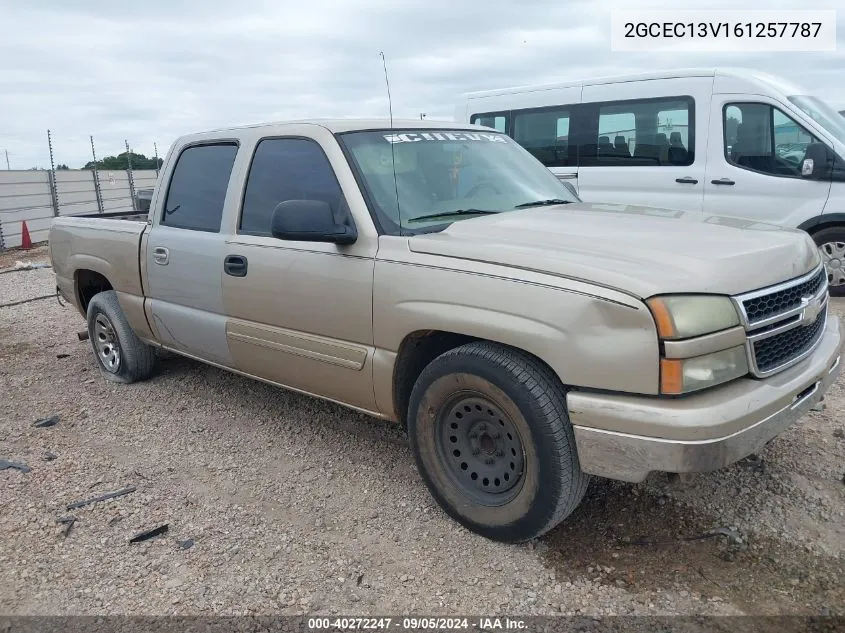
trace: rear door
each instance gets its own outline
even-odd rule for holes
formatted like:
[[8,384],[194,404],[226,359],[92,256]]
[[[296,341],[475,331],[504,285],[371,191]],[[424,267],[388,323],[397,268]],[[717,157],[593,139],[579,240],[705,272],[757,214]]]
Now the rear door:
[[184,147],[179,154],[165,190],[157,201],[153,226],[150,231],[145,255],[147,277],[148,315],[158,340],[173,350],[226,366],[232,365],[227,343],[221,281],[223,270],[224,237],[221,233],[221,223],[238,146],[235,141],[216,141]]
[[703,200],[710,95],[712,90],[712,77],[688,77],[682,78],[584,86],[582,103],[585,138],[579,148],[579,192],[584,201],[645,205],[687,211],[701,211]]

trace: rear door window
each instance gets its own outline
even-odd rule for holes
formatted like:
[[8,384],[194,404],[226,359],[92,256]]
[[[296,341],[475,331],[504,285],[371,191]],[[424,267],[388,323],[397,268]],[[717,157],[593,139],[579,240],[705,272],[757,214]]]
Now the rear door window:
[[238,147],[236,143],[220,143],[187,147],[181,153],[171,176],[160,224],[171,227],[208,232],[219,232],[220,229],[226,194]]

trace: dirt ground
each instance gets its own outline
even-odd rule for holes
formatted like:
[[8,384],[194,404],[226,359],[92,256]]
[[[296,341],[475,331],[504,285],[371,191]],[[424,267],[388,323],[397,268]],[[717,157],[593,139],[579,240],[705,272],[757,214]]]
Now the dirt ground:
[[[749,460],[679,487],[658,474],[638,486],[594,479],[583,505],[563,524],[538,541],[519,546],[496,544],[463,530],[439,510],[424,488],[400,428],[333,405],[281,390],[179,357],[162,358],[153,380],[123,387],[101,379],[87,342],[77,341],[85,320],[71,308],[49,299],[0,308],[0,458],[26,464],[31,471],[0,470],[0,613],[11,614],[482,614],[845,614],[845,448],[842,380],[828,393],[824,410],[814,412],[769,445],[759,460]],[[52,293],[55,287],[51,269],[0,273],[0,305]],[[136,490],[118,498],[69,510],[67,504],[130,486]],[[129,543],[132,535],[166,524],[168,531],[143,543]],[[0,255],[0,272],[25,257],[15,252]],[[58,414],[57,425],[37,429],[34,421]],[[35,261],[46,261],[43,247],[24,254]],[[834,312],[845,316],[845,300],[833,300]],[[714,536],[689,541],[716,528],[725,528]],[[75,517],[71,527],[56,520]]]

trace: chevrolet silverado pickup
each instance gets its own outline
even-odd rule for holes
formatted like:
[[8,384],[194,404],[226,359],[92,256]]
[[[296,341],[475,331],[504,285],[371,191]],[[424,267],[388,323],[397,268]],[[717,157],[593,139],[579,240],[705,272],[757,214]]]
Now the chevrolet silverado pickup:
[[717,470],[758,451],[818,403],[840,370],[840,322],[828,309],[828,280],[816,246],[806,233],[748,220],[620,204],[586,204],[511,138],[485,127],[421,121],[339,120],[259,125],[183,136],[170,147],[146,219],[56,217],[48,240],[59,293],[85,316],[94,357],[104,377],[124,384],[152,377],[159,348],[292,390],[319,397],[404,425],[422,479],[445,512],[469,529],[494,540],[516,543],[542,535],[569,515],[581,501],[591,475],[638,483],[654,472],[683,473]]

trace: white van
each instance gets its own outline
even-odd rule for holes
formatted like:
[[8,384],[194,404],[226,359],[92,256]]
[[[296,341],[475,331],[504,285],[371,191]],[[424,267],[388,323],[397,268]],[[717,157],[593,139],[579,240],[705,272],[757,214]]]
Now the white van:
[[845,293],[845,118],[826,103],[779,78],[746,69],[690,69],[467,93],[463,95],[456,109],[456,121],[478,123],[506,132],[588,201],[637,204],[731,216],[801,228],[812,234],[826,261],[833,294]]

